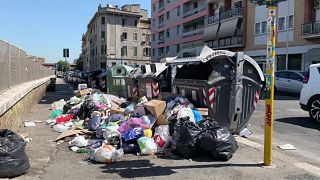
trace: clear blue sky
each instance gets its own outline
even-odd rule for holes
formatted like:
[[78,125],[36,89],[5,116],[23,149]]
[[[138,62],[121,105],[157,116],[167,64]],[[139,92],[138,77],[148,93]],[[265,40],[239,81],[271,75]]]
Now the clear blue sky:
[[86,27],[88,23],[93,16],[101,2],[103,5],[110,4],[121,6],[128,3],[141,4],[141,7],[148,10],[150,15],[151,0],[2,0],[0,7],[0,39],[7,41],[19,47],[24,50],[29,54],[38,56],[45,57],[47,62],[55,62],[62,58],[62,48],[70,48],[70,55],[69,62],[70,62],[79,57],[81,50],[81,40],[82,34],[86,31]]

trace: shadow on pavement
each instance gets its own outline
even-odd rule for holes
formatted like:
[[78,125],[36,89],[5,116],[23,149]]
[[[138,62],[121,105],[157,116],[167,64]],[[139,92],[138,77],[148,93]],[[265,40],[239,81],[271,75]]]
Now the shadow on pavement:
[[315,129],[320,131],[320,123],[318,123],[312,120],[308,117],[291,117],[289,118],[283,118],[277,119],[274,121],[280,122],[287,123],[300,126],[303,127],[311,129]]
[[180,169],[190,169],[211,168],[232,167],[261,167],[261,165],[259,164],[231,164],[223,163],[211,164],[201,165],[179,166],[169,166],[163,167],[152,163],[151,164],[149,160],[134,160],[132,161],[122,161],[104,166],[100,167],[102,168],[104,173],[116,173],[122,177],[123,178],[131,178],[148,177],[167,176],[176,173],[178,173],[173,170]]
[[69,85],[65,84],[56,84],[56,86],[55,91],[47,91],[45,95],[42,98],[39,103],[40,104],[51,104],[56,101],[58,101],[62,99],[68,99],[72,97],[73,96],[73,92],[70,88]]

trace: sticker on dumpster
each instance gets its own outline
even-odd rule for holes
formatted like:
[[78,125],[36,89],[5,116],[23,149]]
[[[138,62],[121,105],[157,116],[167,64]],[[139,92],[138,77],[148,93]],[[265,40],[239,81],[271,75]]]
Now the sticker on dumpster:
[[183,89],[181,89],[181,96],[185,97],[185,90]]
[[128,96],[131,97],[132,97],[131,94],[131,88],[128,84],[127,88]]
[[196,91],[192,91],[192,99],[195,101],[197,101],[197,98]]
[[152,84],[150,83],[146,83],[146,88],[147,98],[152,98]]

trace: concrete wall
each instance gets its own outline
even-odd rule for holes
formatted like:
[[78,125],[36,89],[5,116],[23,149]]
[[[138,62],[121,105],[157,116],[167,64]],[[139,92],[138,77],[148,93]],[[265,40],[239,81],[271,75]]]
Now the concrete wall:
[[[34,88],[19,100],[14,105],[9,108],[1,115],[0,116],[0,129],[10,129],[14,131],[18,131],[20,127],[24,126],[23,125],[24,119],[25,114],[29,111],[31,107],[39,102],[44,95],[47,87],[50,82],[48,79],[47,81],[46,81],[40,85]],[[26,93],[24,92],[19,92],[22,93]]]

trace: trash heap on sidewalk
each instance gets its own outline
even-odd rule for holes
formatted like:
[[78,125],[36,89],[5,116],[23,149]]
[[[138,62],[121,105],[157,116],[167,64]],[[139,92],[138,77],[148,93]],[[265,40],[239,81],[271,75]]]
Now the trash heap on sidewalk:
[[211,119],[202,115],[203,113],[196,108],[185,98],[173,96],[167,97],[165,101],[154,99],[149,101],[144,96],[135,103],[109,94],[105,94],[96,90],[86,89],[85,90],[77,91],[74,96],[67,101],[63,100],[52,103],[52,112],[47,123],[52,126],[53,130],[61,133],[56,139],[56,141],[63,140],[69,143],[70,150],[80,153],[88,153],[90,160],[102,163],[112,163],[120,160],[124,154],[130,153],[140,155],[156,155],[170,152],[187,158],[191,158],[198,154],[205,152],[210,155],[216,160],[229,160],[237,149],[237,143],[231,132],[227,128],[218,126],[218,123]]

